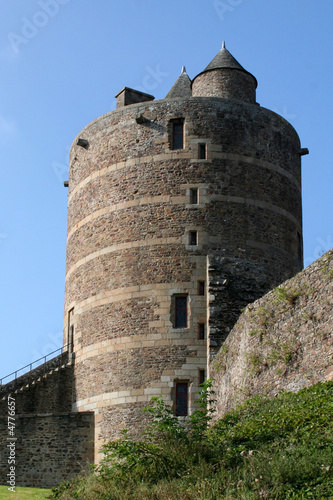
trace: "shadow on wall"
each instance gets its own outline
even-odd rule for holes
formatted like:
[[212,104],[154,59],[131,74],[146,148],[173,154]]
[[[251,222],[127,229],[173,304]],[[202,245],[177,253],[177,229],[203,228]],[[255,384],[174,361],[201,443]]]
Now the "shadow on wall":
[[282,390],[296,392],[315,383],[333,379],[333,249],[300,273],[247,307],[230,333],[211,365],[211,375],[214,381],[217,403],[217,418],[247,399],[258,394],[274,396]]

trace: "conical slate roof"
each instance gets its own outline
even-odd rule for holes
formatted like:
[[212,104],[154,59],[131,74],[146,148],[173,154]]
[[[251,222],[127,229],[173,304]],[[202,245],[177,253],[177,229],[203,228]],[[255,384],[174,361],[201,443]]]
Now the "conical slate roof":
[[210,63],[200,74],[213,70],[218,69],[235,69],[247,73],[253,77],[257,86],[257,81],[255,77],[250,73],[242,66],[240,64],[231,54],[225,47],[225,43],[224,40],[221,49]]
[[225,68],[229,68],[238,69],[244,71],[246,71],[231,54],[226,48],[225,46],[225,42],[223,42],[221,50],[218,53],[215,57],[205,69],[204,71],[208,71],[214,69]]
[[168,93],[166,97],[166,99],[173,98],[187,98],[192,96],[191,83],[191,81],[186,72],[185,66],[183,66],[182,69],[181,75],[180,75],[175,83]]

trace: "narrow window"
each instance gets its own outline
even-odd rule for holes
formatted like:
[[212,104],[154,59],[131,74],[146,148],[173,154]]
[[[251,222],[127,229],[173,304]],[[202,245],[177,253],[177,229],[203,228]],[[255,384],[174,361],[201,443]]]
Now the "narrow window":
[[300,233],[297,230],[297,245],[298,259],[301,260],[302,260],[302,245]]
[[73,352],[74,334],[74,308],[72,308],[68,313],[68,323],[67,342],[67,349],[69,353]]
[[187,296],[176,296],[175,299],[175,320],[174,322],[175,328],[186,328],[187,326]]
[[172,149],[175,150],[183,149],[184,147],[184,121],[185,120],[181,119],[180,120],[176,120],[172,122]]
[[199,281],[198,284],[198,294],[202,296],[205,295],[205,282],[203,281]]
[[198,188],[191,188],[190,191],[190,204],[198,204]]
[[196,246],[197,244],[197,231],[190,231],[189,234],[189,245]]
[[204,340],[205,338],[205,327],[204,323],[199,323],[198,326],[198,337],[200,340]]
[[206,159],[206,144],[204,143],[200,144],[199,143],[198,149],[199,147],[198,151],[198,155],[199,159]]
[[203,384],[205,380],[205,370],[200,369],[199,372],[199,385]]
[[179,416],[186,416],[188,413],[188,383],[184,382],[180,383],[176,383],[176,415]]

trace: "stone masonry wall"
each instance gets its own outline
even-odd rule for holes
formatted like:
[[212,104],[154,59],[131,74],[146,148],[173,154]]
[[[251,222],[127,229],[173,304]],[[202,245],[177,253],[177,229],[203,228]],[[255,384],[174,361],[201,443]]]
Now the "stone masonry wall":
[[241,309],[245,307],[252,302],[258,297],[258,290],[266,290],[279,283],[273,275],[269,276],[265,267],[259,260],[264,260],[264,252],[258,249],[256,253],[250,254],[246,260],[240,253],[235,252],[234,257],[219,255],[210,256],[209,261],[209,303],[210,360],[212,360],[229,334],[231,329],[238,319],[241,313]]
[[214,379],[214,388],[218,402],[216,418],[248,398],[257,394],[272,396],[283,390],[296,391],[322,381],[333,379],[333,249],[322,257],[300,273],[246,308],[212,363],[210,374]]
[[219,97],[229,99],[239,100],[245,102],[255,103],[256,97],[256,81],[253,76],[245,72],[233,69],[224,68],[223,70],[220,69],[205,71],[194,78],[192,86],[192,93],[193,97]]
[[[16,415],[15,428],[15,468],[16,486],[37,487],[49,488],[56,485],[65,480],[71,479],[82,471],[89,469],[89,463],[93,463],[94,443],[94,413],[84,412],[83,413],[35,414]],[[8,458],[10,451],[7,445],[11,443],[8,439],[7,417],[0,416],[0,484],[7,485],[9,470]]]
[[66,351],[50,359],[46,362],[29,371],[18,377],[13,379],[6,383],[0,386],[0,394],[2,397],[7,394],[15,392],[16,390],[35,382],[40,378],[43,377],[68,364],[69,360],[68,352]]
[[16,402],[16,412],[20,414],[29,413],[35,413],[67,412],[71,411],[72,404],[73,382],[73,366],[69,365],[55,371],[43,374],[38,378],[33,379],[28,374],[23,383],[16,387],[16,391],[9,391],[5,393],[6,385],[1,393],[0,410],[2,416],[6,410],[8,394],[15,398]]
[[[192,408],[202,371],[207,371],[207,332],[211,329],[211,350],[216,351],[236,320],[241,308],[302,268],[302,249],[297,246],[302,234],[299,139],[293,128],[281,117],[256,105],[219,98],[198,97],[148,102],[122,107],[97,119],[82,130],[79,137],[89,142],[89,148],[83,148],[74,141],[70,156],[64,335],[64,344],[68,343],[68,316],[73,317],[75,362],[74,371],[73,411],[94,411],[96,416],[96,457],[102,442],[118,436],[123,427],[135,427],[142,418],[141,408],[155,395],[162,394],[166,401],[175,404],[174,388],[177,381],[188,382],[189,412]],[[173,322],[173,301],[176,294],[186,294],[188,309],[187,325],[183,328],[175,328]],[[180,150],[172,150],[172,120],[184,119],[184,147]],[[189,191],[198,188],[198,203],[191,203]],[[190,231],[197,231],[197,245],[189,245]],[[206,159],[199,158],[199,146],[205,143]],[[205,325],[205,339],[199,338],[199,325]],[[204,295],[199,294],[199,281],[205,283]]]

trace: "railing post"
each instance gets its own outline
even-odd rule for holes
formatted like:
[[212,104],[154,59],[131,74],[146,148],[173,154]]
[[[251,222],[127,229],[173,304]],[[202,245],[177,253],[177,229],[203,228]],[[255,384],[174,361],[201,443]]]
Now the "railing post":
[[[64,349],[67,347],[67,353],[68,354],[68,350],[69,344],[66,346],[63,346],[46,355],[19,369],[0,379],[0,387],[2,387],[4,380],[13,375],[14,375],[14,379],[10,379],[8,383],[14,381],[18,378],[18,373],[28,367],[30,372],[33,371],[33,365],[42,360],[45,361],[36,366],[36,369],[39,368],[39,372],[37,373],[42,373],[46,374],[47,365],[47,357],[53,354],[61,352],[57,355],[61,357],[60,358],[59,362],[63,363],[64,359]],[[21,375],[27,375],[28,382],[30,379],[26,371]],[[66,362],[69,362],[69,358],[67,354],[67,357]]]

